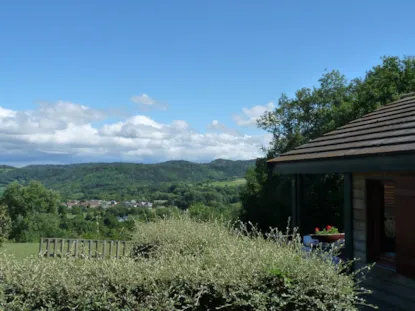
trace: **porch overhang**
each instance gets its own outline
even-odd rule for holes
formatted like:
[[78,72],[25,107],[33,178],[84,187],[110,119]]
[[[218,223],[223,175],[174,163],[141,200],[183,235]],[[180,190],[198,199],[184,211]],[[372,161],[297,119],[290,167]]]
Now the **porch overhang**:
[[380,154],[368,156],[354,157],[329,158],[305,160],[285,161],[268,161],[269,167],[272,173],[289,174],[323,174],[327,173],[364,172],[376,172],[380,171],[385,172],[411,171],[415,170],[415,152],[409,152],[411,153],[391,154]]

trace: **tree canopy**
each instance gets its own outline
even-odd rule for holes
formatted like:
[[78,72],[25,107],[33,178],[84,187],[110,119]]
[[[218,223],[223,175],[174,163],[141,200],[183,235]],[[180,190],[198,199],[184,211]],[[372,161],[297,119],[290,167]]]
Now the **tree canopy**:
[[[273,176],[269,179],[265,161],[318,137],[399,98],[400,95],[415,91],[415,57],[383,57],[380,64],[375,66],[367,71],[364,77],[359,77],[349,80],[339,70],[325,71],[318,81],[317,86],[310,88],[300,88],[292,98],[283,93],[278,101],[277,108],[264,114],[258,121],[258,127],[272,134],[272,142],[265,151],[266,155],[263,160],[258,160],[254,170],[249,171],[246,178],[248,182],[242,192],[243,214],[246,220],[252,219],[257,220],[261,227],[266,228],[270,225],[282,226],[286,220],[280,217],[289,215],[289,191],[286,185],[290,176]],[[306,176],[305,207],[303,216],[306,229],[311,229],[313,225],[325,225],[324,223],[338,223],[341,228],[342,184],[342,175],[310,176]],[[322,224],[312,223],[311,217],[315,221],[321,221]]]

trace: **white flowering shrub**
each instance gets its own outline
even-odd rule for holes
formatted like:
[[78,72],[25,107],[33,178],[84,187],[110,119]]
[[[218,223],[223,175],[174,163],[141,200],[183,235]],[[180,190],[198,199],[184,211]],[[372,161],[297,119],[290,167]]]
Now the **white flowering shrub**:
[[286,310],[358,310],[359,305],[366,303],[361,296],[368,292],[355,283],[354,276],[345,272],[349,266],[344,264],[335,265],[329,255],[321,256],[318,252],[305,254],[298,239],[289,242],[276,231],[265,237],[255,231],[248,233],[243,226],[237,229],[218,222],[197,222],[186,217],[176,219],[166,219],[150,223],[138,225],[134,238],[136,251],[134,257],[115,260],[43,259],[34,258],[18,261],[4,255],[0,259],[0,309],[21,311],[30,310],[171,310],[223,310],[227,311]]

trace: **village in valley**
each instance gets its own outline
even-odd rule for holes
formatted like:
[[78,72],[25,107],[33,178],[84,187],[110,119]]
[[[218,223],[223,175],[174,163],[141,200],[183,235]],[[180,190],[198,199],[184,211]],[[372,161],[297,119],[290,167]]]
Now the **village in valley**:
[[168,201],[162,200],[154,200],[153,202],[143,201],[138,201],[134,200],[119,202],[115,200],[105,201],[107,200],[71,200],[64,202],[65,206],[70,209],[76,206],[82,207],[93,208],[101,208],[106,209],[117,206],[132,207],[136,208],[141,207],[149,208],[150,209],[154,207],[165,207],[162,205]]

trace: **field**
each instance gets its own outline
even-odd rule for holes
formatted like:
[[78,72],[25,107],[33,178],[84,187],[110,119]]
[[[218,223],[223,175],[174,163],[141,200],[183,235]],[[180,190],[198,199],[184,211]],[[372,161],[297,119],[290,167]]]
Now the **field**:
[[38,243],[6,243],[0,250],[0,252],[4,252],[7,254],[14,255],[17,259],[21,259],[29,257],[33,255],[37,255],[38,251],[39,245]]
[[246,183],[246,179],[244,178],[240,178],[229,181],[215,181],[210,183],[211,185],[216,186],[224,187],[226,186],[230,187],[235,186],[240,186],[245,184]]

